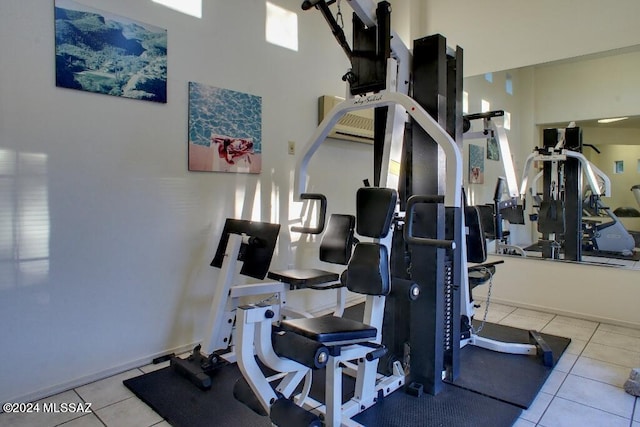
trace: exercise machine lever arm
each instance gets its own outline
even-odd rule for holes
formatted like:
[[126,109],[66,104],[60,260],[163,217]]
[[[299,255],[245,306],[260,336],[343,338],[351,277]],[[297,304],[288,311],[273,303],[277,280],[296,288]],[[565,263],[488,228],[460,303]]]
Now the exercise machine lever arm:
[[310,227],[292,226],[291,231],[302,233],[313,234],[320,234],[324,229],[325,225],[325,221],[327,206],[327,199],[324,195],[316,193],[304,193],[300,195],[300,199],[307,200],[316,200],[320,202],[318,218],[316,226]]

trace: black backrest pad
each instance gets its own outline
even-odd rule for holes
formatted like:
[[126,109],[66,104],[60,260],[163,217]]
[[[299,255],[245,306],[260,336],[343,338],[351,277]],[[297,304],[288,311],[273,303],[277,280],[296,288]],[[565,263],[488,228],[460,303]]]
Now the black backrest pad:
[[355,223],[355,218],[353,215],[331,214],[320,245],[319,256],[320,260],[331,263],[345,265],[347,264],[351,256]]
[[541,233],[549,233],[547,234],[556,233],[561,234],[565,232],[565,215],[564,202],[561,200],[550,199],[552,200],[543,200],[540,205],[538,219],[538,231]]
[[371,295],[387,295],[390,291],[390,277],[388,261],[388,254],[386,246],[375,243],[361,242],[356,245],[352,257],[348,265],[346,273],[346,281],[347,287],[350,291],[362,294]]
[[487,238],[494,239],[495,237],[495,227],[494,208],[493,204],[477,205],[476,207],[480,213],[480,217],[483,230],[488,236]]
[[365,187],[359,189],[357,193],[356,206],[356,230],[359,235],[375,238],[380,238],[384,237],[388,234],[397,201],[397,193],[394,189],[371,187]]
[[465,224],[468,229],[468,233],[466,237],[467,249],[467,258],[469,262],[478,263],[482,263],[486,261],[487,257],[486,242],[481,220],[479,208],[478,210],[476,206],[467,206],[464,208],[465,216]]

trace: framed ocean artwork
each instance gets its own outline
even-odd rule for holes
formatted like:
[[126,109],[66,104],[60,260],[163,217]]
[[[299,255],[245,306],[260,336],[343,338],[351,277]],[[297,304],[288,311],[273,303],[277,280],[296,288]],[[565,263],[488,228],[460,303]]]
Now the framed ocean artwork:
[[55,0],[55,42],[56,86],[122,97],[163,103],[167,103],[167,30],[100,10],[91,8],[71,0]]
[[260,173],[262,164],[262,98],[251,94],[210,86],[189,81],[188,158],[188,171],[228,172],[243,173]]

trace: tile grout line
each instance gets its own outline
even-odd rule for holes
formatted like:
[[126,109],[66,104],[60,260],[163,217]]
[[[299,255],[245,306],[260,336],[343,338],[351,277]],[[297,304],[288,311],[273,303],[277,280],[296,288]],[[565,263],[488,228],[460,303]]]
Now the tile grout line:
[[[604,409],[599,408],[580,402],[571,399],[566,397],[558,396],[554,396],[554,400],[556,398],[568,401],[589,408],[615,416],[625,419],[627,419],[627,417],[612,412]],[[631,420],[633,423],[633,412],[631,415]]]
[[[97,412],[97,410],[92,410],[92,413],[95,417],[103,426],[107,427],[107,425],[99,416]],[[73,389],[74,393],[78,396],[79,396],[82,401],[86,403],[88,402],[80,395],[80,393],[76,390],[78,389]]]
[[[598,322],[598,324],[592,333],[590,337],[586,342],[585,346],[581,349],[579,354],[577,355],[576,359],[557,389],[552,396],[553,396],[549,403],[540,416],[539,420],[536,424],[536,426],[541,425],[539,426],[545,427],[543,425],[538,423],[541,421],[551,405],[556,398],[563,399],[562,397],[557,396],[558,391],[559,391],[571,373],[577,361],[582,355],[582,354],[591,340],[596,331],[600,326],[601,323]],[[582,404],[578,402],[574,403]],[[568,398],[564,400],[569,400]],[[587,404],[583,406],[588,406]]]

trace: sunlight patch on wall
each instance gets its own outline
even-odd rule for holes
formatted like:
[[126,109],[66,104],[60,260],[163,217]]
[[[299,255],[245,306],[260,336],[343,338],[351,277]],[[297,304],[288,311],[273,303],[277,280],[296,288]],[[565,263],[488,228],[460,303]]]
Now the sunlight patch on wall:
[[469,93],[465,91],[463,91],[462,102],[462,106],[463,114],[468,114],[469,112]]
[[202,0],[151,0],[154,2],[162,5],[182,13],[190,15],[198,18],[202,18]]
[[511,116],[510,112],[506,111],[504,112],[504,116],[503,125],[504,129],[509,130],[511,129]]
[[10,150],[0,150],[0,289],[35,285],[46,280],[49,274],[49,253],[50,225],[47,176],[47,155],[40,153],[20,153]]
[[272,178],[271,189],[270,212],[270,216],[269,221],[276,223],[280,223],[280,187],[276,183],[274,178],[275,172],[274,168],[271,171]]
[[244,186],[238,184],[235,189],[235,201],[234,218],[243,218],[242,215],[244,210],[246,190]]
[[251,221],[263,221],[262,214],[261,191],[261,185],[260,181],[257,181],[256,184],[254,196],[252,204]]
[[275,5],[266,1],[266,41],[273,44],[296,51],[298,51],[298,18],[296,13]]

